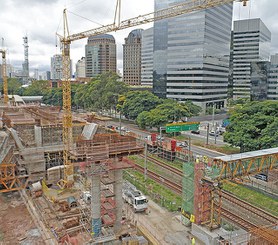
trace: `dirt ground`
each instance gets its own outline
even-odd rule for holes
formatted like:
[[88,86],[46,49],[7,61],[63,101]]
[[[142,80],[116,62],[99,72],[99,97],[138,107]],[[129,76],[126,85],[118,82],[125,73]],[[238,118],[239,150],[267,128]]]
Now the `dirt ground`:
[[11,193],[0,193],[0,245],[18,245],[16,244],[25,245],[43,245],[44,242],[39,231],[35,225],[31,217],[18,192]]

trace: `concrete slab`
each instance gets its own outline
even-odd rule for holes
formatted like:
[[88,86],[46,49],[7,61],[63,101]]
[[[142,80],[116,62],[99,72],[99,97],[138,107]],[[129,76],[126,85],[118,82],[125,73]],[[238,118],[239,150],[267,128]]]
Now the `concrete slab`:
[[189,234],[190,228],[184,226],[181,222],[179,217],[180,213],[172,213],[161,207],[151,200],[149,200],[148,204],[149,206],[147,214],[143,213],[134,213],[128,205],[125,206],[124,209],[126,211],[127,215],[131,220],[135,220],[138,226],[143,226],[154,239],[156,240],[157,244],[166,245],[186,245],[190,244],[190,238]]

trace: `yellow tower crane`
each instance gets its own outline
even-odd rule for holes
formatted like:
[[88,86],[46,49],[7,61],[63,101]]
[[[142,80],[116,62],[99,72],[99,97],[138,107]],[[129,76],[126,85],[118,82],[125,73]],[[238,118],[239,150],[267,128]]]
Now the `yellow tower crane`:
[[[165,9],[131,18],[126,20],[120,21],[120,12],[121,0],[117,0],[117,4],[116,9],[114,23],[96,28],[86,31],[74,34],[69,34],[69,31],[66,10],[65,8],[63,12],[64,22],[64,36],[57,34],[59,36],[62,49],[63,71],[63,138],[64,150],[63,157],[65,168],[64,175],[64,179],[59,182],[60,187],[64,188],[70,185],[73,181],[73,166],[69,157],[69,153],[72,143],[72,125],[71,102],[70,66],[70,46],[71,42],[94,36],[141,25],[164,19],[178,16],[183,14],[206,9],[233,2],[242,2],[245,7],[249,0],[191,0],[170,7]],[[115,22],[118,15],[117,23]]]
[[0,49],[0,53],[2,54],[2,70],[3,86],[4,100],[4,104],[7,105],[8,105],[9,100],[8,95],[8,85],[6,72],[7,68],[6,63],[6,50],[2,49]]

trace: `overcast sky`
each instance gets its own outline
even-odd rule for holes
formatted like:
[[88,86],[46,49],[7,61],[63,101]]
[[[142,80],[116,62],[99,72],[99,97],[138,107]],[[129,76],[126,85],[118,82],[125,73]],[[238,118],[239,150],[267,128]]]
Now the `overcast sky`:
[[[8,48],[8,61],[18,69],[22,69],[22,63],[24,59],[23,36],[27,35],[29,40],[29,53],[30,73],[39,68],[39,72],[50,70],[50,57],[60,52],[59,43],[56,39],[56,31],[62,34],[62,13],[65,6],[68,10],[69,29],[71,34],[98,27],[98,23],[104,25],[113,23],[116,0],[0,0],[0,36],[6,40],[4,46]],[[278,53],[278,23],[277,19],[278,15],[278,0],[251,0],[248,6],[243,8],[241,3],[234,3],[234,20],[260,17],[272,33],[271,54]],[[122,20],[143,14],[153,12],[154,0],[122,0]],[[86,39],[75,41],[71,46],[71,56],[74,65],[81,57],[85,55],[85,49]],[[122,69],[122,46],[124,39],[133,28],[112,33],[116,37],[118,57],[118,69]],[[151,24],[140,27],[145,29],[151,26]]]

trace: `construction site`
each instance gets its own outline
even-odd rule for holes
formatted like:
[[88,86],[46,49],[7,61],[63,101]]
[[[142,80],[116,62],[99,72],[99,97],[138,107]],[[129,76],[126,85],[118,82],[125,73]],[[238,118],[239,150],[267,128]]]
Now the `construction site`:
[[[190,236],[197,239],[198,244],[229,244],[276,245],[278,240],[278,222],[277,215],[266,211],[238,198],[222,188],[226,180],[231,180],[235,183],[242,183],[253,174],[267,171],[277,189],[278,148],[267,149],[258,151],[212,158],[193,156],[191,150],[177,146],[177,141],[172,139],[161,142],[154,133],[148,140],[142,140],[142,136],[131,133],[124,135],[112,131],[101,124],[110,119],[88,113],[83,114],[73,113],[71,107],[70,44],[74,41],[155,21],[216,6],[224,2],[215,0],[205,2],[193,0],[153,13],[122,21],[120,19],[121,0],[118,0],[113,24],[75,34],[69,34],[66,10],[64,10],[64,35],[58,35],[61,43],[63,60],[63,107],[31,105],[16,105],[13,101],[13,96],[9,95],[6,71],[6,50],[0,50],[2,54],[3,95],[3,104],[0,108],[0,204],[3,220],[1,230],[5,231],[5,244],[152,244],[176,244],[169,242],[158,242],[161,233],[145,236],[144,232],[138,231],[137,220],[129,218],[135,215],[128,216],[123,199],[124,173],[130,170],[140,173],[172,191],[182,199],[178,212],[182,225],[190,226]],[[223,220],[236,226],[236,233],[222,232]],[[145,167],[139,164],[130,157],[145,154]],[[176,160],[182,162],[182,170],[167,164]],[[145,230],[151,232],[153,226],[144,221]],[[140,196],[136,196],[139,205],[148,202]],[[147,159],[154,164],[155,169],[147,168]],[[4,234],[0,233],[0,242]],[[225,4],[234,1],[226,0]],[[241,1],[245,6],[247,1]],[[189,234],[184,233],[184,238]],[[136,212],[136,206],[132,211]],[[180,244],[186,244],[182,240]]]

